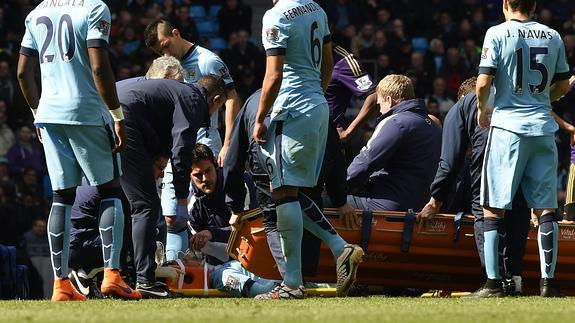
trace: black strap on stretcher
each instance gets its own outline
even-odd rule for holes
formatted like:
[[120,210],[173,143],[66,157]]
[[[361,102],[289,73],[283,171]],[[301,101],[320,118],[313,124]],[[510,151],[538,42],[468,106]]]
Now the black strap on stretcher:
[[361,236],[360,247],[365,251],[363,252],[367,251],[371,234],[371,227],[373,218],[373,214],[371,210],[363,210],[362,215],[362,219]]
[[462,220],[461,222],[464,212],[459,212],[455,215],[454,220],[454,235],[453,240],[454,242],[458,242],[460,237],[461,226]]
[[416,213],[411,209],[410,208],[406,214],[405,213],[404,220],[404,229],[402,235],[401,251],[405,253],[409,251],[410,244],[412,239],[413,231],[416,218]]

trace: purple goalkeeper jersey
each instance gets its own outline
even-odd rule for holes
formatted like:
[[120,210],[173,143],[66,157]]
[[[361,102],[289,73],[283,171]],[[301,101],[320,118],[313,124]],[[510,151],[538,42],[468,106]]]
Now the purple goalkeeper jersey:
[[331,80],[325,95],[329,106],[330,114],[330,119],[335,123],[336,127],[346,128],[345,113],[352,97],[352,95],[363,99],[375,91],[376,86],[369,75],[362,69],[359,63],[352,54],[348,52],[343,48],[335,44],[333,48],[334,66]]

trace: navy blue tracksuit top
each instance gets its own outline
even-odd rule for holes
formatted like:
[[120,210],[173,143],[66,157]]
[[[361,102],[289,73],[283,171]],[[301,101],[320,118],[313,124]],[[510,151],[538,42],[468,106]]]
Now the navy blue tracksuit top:
[[189,194],[189,172],[191,165],[191,153],[195,145],[198,129],[208,123],[209,119],[208,105],[206,99],[206,90],[201,86],[194,84],[186,84],[175,80],[161,79],[146,80],[134,79],[134,82],[124,82],[118,85],[118,94],[126,119],[126,127],[137,129],[143,138],[147,151],[152,158],[162,155],[170,156],[174,174],[174,185],[177,198],[186,198]]
[[408,209],[421,210],[430,197],[430,192],[429,188],[437,170],[441,149],[441,130],[427,115],[424,100],[420,99],[413,99],[403,101],[394,106],[389,112],[382,116],[371,138],[347,169],[347,182],[351,192],[362,192],[367,207],[373,210],[388,210],[407,211]]

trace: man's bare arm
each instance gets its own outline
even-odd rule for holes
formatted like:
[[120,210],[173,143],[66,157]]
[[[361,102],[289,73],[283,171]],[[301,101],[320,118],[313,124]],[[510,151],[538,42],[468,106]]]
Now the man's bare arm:
[[267,128],[264,124],[264,120],[269,110],[272,106],[276,99],[280,89],[283,77],[283,64],[286,56],[281,55],[277,55],[275,56],[267,56],[266,61],[266,68],[265,75],[262,86],[262,90],[255,122],[253,136],[254,140],[259,144],[262,144],[266,142],[266,138]]
[[87,48],[93,77],[95,85],[100,95],[110,111],[114,120],[114,129],[118,143],[112,152],[120,152],[124,147],[127,140],[123,118],[123,114],[120,105],[116,89],[115,79],[109,59],[108,51],[106,48],[96,47]]
[[489,96],[490,87],[493,79],[493,75],[483,74],[479,74],[476,85],[477,106],[478,110],[477,115],[477,120],[479,127],[486,128],[490,126],[490,120],[488,114],[488,108],[487,104]]
[[555,121],[556,121],[560,128],[568,132],[573,133],[575,132],[575,127],[560,117],[554,112],[552,112],[552,115]]
[[280,89],[283,76],[283,64],[286,56],[278,55],[276,56],[268,56],[266,59],[266,68],[264,80],[263,80],[261,97],[259,103],[258,110],[255,121],[262,122],[275,101]]
[[479,74],[476,85],[477,105],[479,110],[484,112],[487,107],[487,103],[489,96],[490,87],[493,79],[493,75],[483,74]]
[[228,92],[228,98],[225,104],[226,108],[225,113],[225,135],[222,149],[218,157],[218,162],[220,166],[222,166],[230,143],[232,130],[235,119],[241,108],[242,103],[235,89],[233,89]]
[[331,80],[333,68],[332,43],[328,42],[323,45],[322,51],[321,70],[321,82],[322,88],[325,93]]
[[20,54],[18,63],[17,72],[17,76],[21,90],[26,101],[31,109],[38,109],[39,100],[40,96],[38,87],[35,80],[35,69],[38,65],[38,58],[36,57],[28,56]]
[[117,109],[120,105],[116,91],[115,78],[109,61],[108,50],[105,48],[98,47],[88,48],[89,59],[92,71],[92,75],[97,89],[99,93],[109,110]]
[[348,127],[344,131],[340,132],[340,141],[344,142],[353,136],[354,133],[378,110],[377,102],[377,97],[376,93],[372,93],[366,98],[362,107],[358,114]]
[[557,100],[567,93],[567,92],[569,88],[570,84],[569,80],[565,79],[567,80],[562,80],[554,82],[550,87],[550,101],[552,102]]

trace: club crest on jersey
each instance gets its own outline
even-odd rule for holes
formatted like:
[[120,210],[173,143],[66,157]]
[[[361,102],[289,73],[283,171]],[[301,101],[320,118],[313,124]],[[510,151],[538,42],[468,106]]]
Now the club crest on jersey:
[[105,35],[108,35],[110,31],[110,23],[104,20],[99,20],[96,28],[100,31],[99,32]]
[[189,80],[195,80],[196,76],[196,74],[195,69],[191,68],[187,70],[186,71],[187,76],[186,79]]
[[489,48],[483,48],[482,51],[481,59],[486,59],[487,57],[487,53],[488,55]]
[[275,28],[270,28],[266,30],[266,39],[270,42],[275,42],[279,41],[279,29]]

